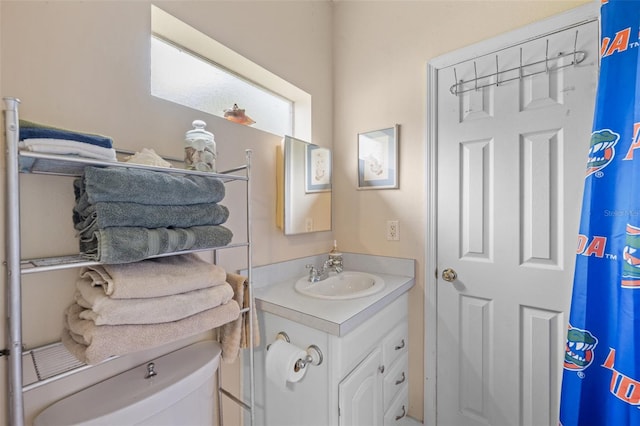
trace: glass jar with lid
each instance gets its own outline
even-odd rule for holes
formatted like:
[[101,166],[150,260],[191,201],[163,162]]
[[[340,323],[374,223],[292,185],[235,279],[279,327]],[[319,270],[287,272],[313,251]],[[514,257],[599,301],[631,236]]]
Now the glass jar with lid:
[[194,120],[192,123],[194,129],[187,131],[185,135],[185,146],[184,144],[185,154],[184,158],[186,169],[195,170],[209,172],[216,172],[216,146],[213,133],[205,130],[206,124],[203,120]]

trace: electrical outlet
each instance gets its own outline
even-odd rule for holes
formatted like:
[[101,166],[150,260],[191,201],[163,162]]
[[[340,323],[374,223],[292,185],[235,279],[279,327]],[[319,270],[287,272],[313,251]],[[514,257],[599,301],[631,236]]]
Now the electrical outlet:
[[387,235],[387,240],[393,241],[397,241],[400,240],[399,229],[399,222],[396,220],[388,220],[387,223],[386,233]]
[[305,223],[305,231],[308,232],[312,232],[313,230],[313,219],[311,218],[306,218]]

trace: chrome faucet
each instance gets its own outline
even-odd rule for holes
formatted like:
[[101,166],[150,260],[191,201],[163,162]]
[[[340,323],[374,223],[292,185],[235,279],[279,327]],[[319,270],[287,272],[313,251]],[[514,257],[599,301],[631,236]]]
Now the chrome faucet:
[[324,280],[329,276],[329,272],[333,270],[336,274],[340,274],[343,270],[343,258],[341,253],[337,249],[337,244],[334,239],[333,247],[329,254],[327,259],[319,270],[312,264],[304,265],[309,271],[309,275],[308,282],[315,283]]
[[336,272],[338,274],[343,271],[343,267],[342,256],[330,256],[323,264],[320,269],[316,268],[313,264],[308,264],[304,266],[309,269],[309,273],[308,282],[315,283],[321,281],[325,279],[329,276],[329,272],[332,271]]

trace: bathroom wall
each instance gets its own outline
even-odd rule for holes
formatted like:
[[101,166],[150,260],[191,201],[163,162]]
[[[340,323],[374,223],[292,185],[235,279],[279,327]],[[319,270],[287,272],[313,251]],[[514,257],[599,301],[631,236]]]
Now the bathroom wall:
[[[418,419],[423,419],[423,378],[424,313],[425,253],[425,159],[427,61],[437,56],[578,6],[586,1],[450,1],[338,1],[334,3],[334,64],[335,68],[334,138],[335,178],[334,192],[337,208],[334,213],[335,233],[344,251],[413,258],[417,259],[417,283],[410,293],[410,400],[409,415]],[[391,126],[400,123],[399,190],[357,190],[357,133]],[[386,220],[399,220],[400,241],[387,241],[385,232]]]
[[[260,265],[325,252],[336,235],[342,250],[418,259],[416,284],[410,297],[411,369],[410,416],[423,418],[423,315],[425,222],[424,189],[426,63],[430,58],[577,6],[587,1],[334,1],[203,1],[157,2],[153,3],[310,93],[313,98],[313,142],[326,146],[334,144],[334,232],[285,237],[275,227],[275,147],[281,138],[149,97],[149,1],[0,1],[0,94],[22,98],[21,117],[115,137],[117,147],[134,150],[151,147],[166,155],[182,156],[182,137],[194,118],[203,118],[217,137],[220,168],[233,167],[244,161],[244,148],[254,149],[253,229],[255,242],[254,263]],[[23,176],[24,257],[36,257],[76,251],[69,211],[72,200],[69,179],[42,180],[31,176]],[[70,301],[74,277],[73,270],[25,279],[25,344],[32,347],[57,339],[62,308]],[[356,133],[389,126],[400,123],[400,190],[357,191]],[[242,227],[242,193],[234,188],[228,198],[236,214],[235,227]],[[401,241],[386,242],[384,228],[387,219],[399,219]],[[220,259],[231,268],[243,268],[244,254],[234,250]],[[1,411],[6,409],[5,387],[0,385]],[[0,314],[6,315],[3,290],[0,294]],[[0,367],[0,382],[6,383],[5,362]],[[4,171],[4,148],[0,150],[0,169]],[[5,245],[1,245],[0,258],[5,259]],[[1,327],[0,338],[5,342],[5,327]],[[4,173],[0,181],[4,189]]]
[[[243,164],[245,149],[253,149],[253,185],[252,210],[254,246],[253,262],[260,265],[328,251],[334,238],[331,232],[286,237],[275,227],[275,155],[282,136],[273,135],[151,97],[149,91],[150,1],[4,1],[0,2],[0,94],[21,98],[20,117],[82,131],[101,133],[113,137],[118,148],[134,150],[150,147],[164,155],[182,157],[184,133],[196,118],[204,119],[217,140],[219,170],[223,170]],[[154,4],[311,94],[313,120],[312,141],[330,147],[332,134],[332,55],[331,46],[332,8],[329,2],[275,2],[159,1]],[[71,221],[73,194],[70,178],[46,178],[22,175],[23,256],[27,258],[77,253],[77,245]],[[25,276],[23,289],[24,301],[24,342],[28,348],[58,340],[64,307],[70,303],[77,270]],[[228,185],[225,202],[231,209],[231,225],[242,242],[244,236],[244,183],[236,182]],[[231,270],[245,267],[246,249],[221,251],[219,262]],[[1,420],[6,416],[6,361],[0,364]],[[223,377],[239,384],[237,364]],[[0,311],[5,315],[4,289],[0,295]],[[0,167],[5,170],[3,137]],[[0,340],[5,343],[5,327],[0,327]],[[5,247],[2,243],[0,258],[5,259]],[[4,241],[4,225],[0,230],[0,240]],[[4,208],[0,214],[4,224]],[[4,189],[3,172],[0,183]]]

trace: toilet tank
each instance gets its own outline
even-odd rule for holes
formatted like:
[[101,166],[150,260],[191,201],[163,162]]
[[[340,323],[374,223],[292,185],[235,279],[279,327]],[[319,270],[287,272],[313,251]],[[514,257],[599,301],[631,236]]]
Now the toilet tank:
[[41,412],[34,420],[34,426],[89,425],[119,426],[138,425],[156,426],[167,425],[201,426],[214,424],[214,376],[219,364],[221,349],[217,342],[209,341],[201,341],[153,360],[155,375],[146,379],[149,368],[147,363],[117,375],[72,395],[53,404]]

